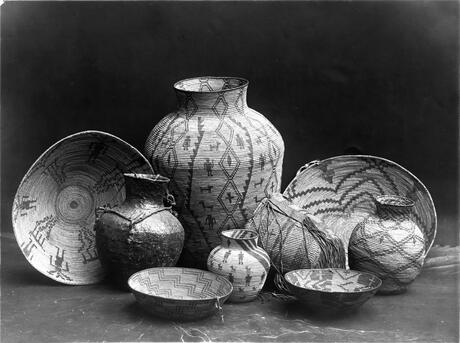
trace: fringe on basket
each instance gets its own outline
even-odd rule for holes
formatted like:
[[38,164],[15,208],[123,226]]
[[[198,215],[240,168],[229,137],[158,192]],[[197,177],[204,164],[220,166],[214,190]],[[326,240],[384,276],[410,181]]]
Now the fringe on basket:
[[317,262],[315,266],[312,266],[312,268],[345,268],[346,264],[346,252],[342,241],[339,237],[334,237],[316,228],[314,224],[307,216],[304,220],[304,225],[316,241],[321,249],[321,253]]
[[273,281],[278,290],[286,294],[291,294],[291,293],[288,288],[287,283],[284,277],[281,273],[276,273]]

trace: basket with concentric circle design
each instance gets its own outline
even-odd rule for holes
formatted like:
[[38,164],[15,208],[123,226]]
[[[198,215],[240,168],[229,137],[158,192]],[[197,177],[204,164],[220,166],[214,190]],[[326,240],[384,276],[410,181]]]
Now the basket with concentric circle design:
[[125,195],[125,190],[123,173],[153,173],[151,166],[139,151],[124,141],[112,135],[98,131],[84,131],[67,137],[54,144],[41,155],[28,171],[21,182],[15,195],[12,213],[13,228],[18,245],[30,264],[43,274],[57,281],[67,284],[91,284],[99,281],[105,276],[97,255],[94,230],[95,208],[100,207],[112,208],[123,202]]

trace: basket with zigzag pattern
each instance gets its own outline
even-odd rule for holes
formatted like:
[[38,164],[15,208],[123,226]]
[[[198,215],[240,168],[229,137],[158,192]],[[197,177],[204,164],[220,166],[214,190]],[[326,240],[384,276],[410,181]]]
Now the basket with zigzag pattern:
[[436,211],[430,193],[419,179],[406,169],[394,162],[383,158],[366,155],[344,155],[310,162],[300,169],[296,176],[284,191],[283,196],[320,220],[318,227],[322,230],[326,228],[341,238],[347,248],[351,233],[357,224],[376,211],[375,198],[381,195],[390,195],[407,197],[414,202],[413,213],[413,219],[422,231],[425,241],[425,250],[427,254],[436,236],[437,224]]
[[228,298],[233,290],[233,286],[225,277],[214,274],[210,272],[191,268],[163,267],[145,269],[134,274],[128,279],[128,285],[140,305],[148,312],[156,316],[164,318],[183,321],[198,320],[215,314],[220,311],[222,320],[223,318],[222,306]]

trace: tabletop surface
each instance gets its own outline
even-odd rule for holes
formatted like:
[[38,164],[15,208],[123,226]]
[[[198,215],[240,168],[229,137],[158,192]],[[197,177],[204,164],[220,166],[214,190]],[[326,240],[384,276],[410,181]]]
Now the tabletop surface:
[[224,308],[224,322],[218,315],[196,322],[176,322],[158,319],[144,312],[137,304],[132,294],[118,290],[106,283],[87,286],[71,286],[60,284],[44,276],[31,267],[21,253],[12,234],[6,233],[2,235],[1,284],[1,342],[103,342],[167,341],[186,342],[239,341],[251,342],[258,341],[268,342],[277,341],[327,342],[336,341],[369,342],[374,341],[403,342],[412,341],[435,342],[458,342],[459,332],[458,281],[459,272],[458,261],[459,248],[433,247],[426,261],[424,270],[405,294],[390,296],[375,296],[354,312],[343,315],[327,316],[315,314],[296,302],[293,298],[265,290],[254,302],[238,304],[225,303]]

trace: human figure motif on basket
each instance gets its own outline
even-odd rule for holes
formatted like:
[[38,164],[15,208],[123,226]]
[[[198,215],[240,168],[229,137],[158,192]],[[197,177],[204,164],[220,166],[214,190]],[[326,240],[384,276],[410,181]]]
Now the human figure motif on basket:
[[209,214],[206,216],[205,223],[206,224],[208,225],[208,228],[211,232],[213,229],[214,225],[216,222],[215,218],[210,214]]
[[224,255],[223,259],[223,263],[227,263],[228,259],[231,254],[231,250],[227,250]]
[[63,272],[67,272],[71,271],[69,269],[68,262],[65,262],[65,269],[63,265],[64,264],[64,260],[65,250],[61,250],[58,246],[57,249],[56,255],[54,257],[54,261],[53,262],[53,257],[51,254],[50,257],[50,265],[55,269],[47,272],[52,275],[55,273],[57,278],[61,278],[66,280],[68,281],[72,281],[70,280],[72,279]]
[[244,255],[243,251],[241,250],[238,255],[238,263],[239,265],[243,265],[243,261]]
[[[264,116],[248,108],[246,102],[247,81],[237,78],[230,78],[229,87],[224,89],[223,85],[227,78],[206,78],[213,86],[214,92],[200,91],[200,82],[187,80],[180,86],[178,82],[175,87],[179,105],[179,110],[166,116],[154,128],[146,141],[145,154],[155,164],[156,158],[160,163],[159,170],[168,175],[174,175],[175,187],[181,190],[180,198],[189,197],[190,201],[184,202],[181,198],[178,202],[189,209],[180,212],[182,221],[188,226],[187,231],[197,233],[188,237],[202,236],[203,225],[208,232],[209,220],[205,223],[210,212],[202,207],[201,200],[207,205],[217,203],[225,207],[212,213],[214,220],[213,229],[221,231],[231,222],[231,229],[243,227],[257,206],[254,197],[262,198],[270,194],[270,189],[265,186],[271,178],[279,179],[281,175],[284,144],[279,133]],[[188,238],[184,248],[183,265],[203,268],[210,251],[220,243],[219,239],[202,240],[199,249],[193,244],[192,239]],[[162,142],[167,140],[173,130],[186,120],[189,124],[188,134],[191,138],[189,150],[190,154],[169,165],[167,160],[169,151],[183,154],[185,135],[182,140],[173,140],[169,146],[162,146]],[[275,166],[269,166],[269,158],[273,156],[273,145],[277,150]],[[253,186],[263,178],[263,183]],[[262,155],[262,167],[258,161]],[[210,237],[219,232],[209,233]],[[250,161],[251,168],[246,162]],[[202,224],[200,228],[197,222]]]
[[248,266],[246,266],[246,268],[247,274],[245,278],[246,284],[246,286],[250,286],[250,284],[252,277],[251,272],[251,268]]
[[209,159],[211,158],[206,158],[206,160],[204,164],[203,163],[205,171],[206,169],[207,175],[208,176],[213,176],[212,172],[214,167],[214,162]]
[[244,149],[245,145],[244,146],[244,142],[243,140],[239,134],[236,134],[236,142],[237,146],[241,149]]
[[22,217],[27,215],[29,211],[33,209],[35,210],[36,209],[36,205],[35,204],[37,200],[38,199],[33,199],[28,196],[22,196],[20,200],[16,199],[14,205],[15,205],[14,214],[14,219],[15,221],[18,215],[18,214]]
[[183,149],[184,150],[188,151],[190,146],[191,138],[191,136],[186,136],[182,145]]
[[264,170],[265,163],[266,161],[264,153],[263,155],[262,153],[259,157],[259,163],[261,172],[263,170]]

